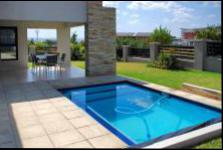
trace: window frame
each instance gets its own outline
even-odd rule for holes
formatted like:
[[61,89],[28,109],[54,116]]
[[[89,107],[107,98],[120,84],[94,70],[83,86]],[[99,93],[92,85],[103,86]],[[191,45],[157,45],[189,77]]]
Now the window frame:
[[17,61],[18,59],[18,31],[17,27],[12,26],[14,27],[4,26],[0,26],[0,30],[4,29],[8,30],[6,29],[13,30],[15,33],[15,44],[11,45],[11,44],[2,45],[0,42],[0,47],[15,47],[16,49],[16,58],[12,59],[5,59],[1,57],[1,49],[0,52],[0,61]]

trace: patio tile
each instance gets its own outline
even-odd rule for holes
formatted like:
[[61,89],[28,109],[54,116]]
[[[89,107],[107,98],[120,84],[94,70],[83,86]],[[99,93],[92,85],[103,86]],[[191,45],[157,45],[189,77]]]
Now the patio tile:
[[0,124],[3,122],[9,121],[10,119],[9,113],[7,109],[0,109]]
[[26,99],[24,95],[19,92],[14,92],[10,93],[7,93],[6,96],[7,101],[12,102],[19,102],[26,101]]
[[62,112],[63,114],[68,120],[80,117],[83,117],[84,116],[84,112],[81,110],[76,110],[72,111],[66,111]]
[[0,145],[3,144],[7,143],[14,142],[14,137],[12,133],[13,133],[9,123],[2,123],[1,121],[0,126]]
[[31,126],[40,125],[40,123],[38,119],[36,118],[38,117],[25,117],[27,118],[17,119],[16,122],[17,127],[22,128],[30,127]]
[[49,138],[47,136],[43,136],[41,137],[33,138],[31,139],[27,139],[22,141],[22,146],[25,148],[52,148],[54,147],[52,143],[51,143]]
[[43,104],[49,103],[49,99],[48,99],[44,97],[44,98],[31,101],[30,104],[33,106],[35,106]]
[[102,136],[110,133],[109,131],[100,125],[91,125],[93,126],[82,127],[84,128],[79,128],[78,131],[88,139],[93,138],[100,136]]
[[33,110],[28,110],[30,109],[24,110],[19,110],[21,111],[15,110],[11,109],[13,110],[9,110],[12,111],[11,114],[14,119],[14,120],[18,121],[16,120],[22,120],[27,118],[31,118],[35,117],[35,114]]
[[87,116],[83,116],[85,117],[81,117],[73,119],[70,120],[73,125],[75,128],[79,128],[91,125],[97,124],[97,122],[91,118]]
[[40,125],[36,125],[32,126],[24,128],[18,128],[19,132],[19,135],[21,139],[34,138],[46,135],[46,134],[42,126]]
[[25,94],[25,98],[26,96],[27,100],[31,101],[32,100],[37,100],[45,98],[44,97],[44,95],[39,91],[33,91],[31,92],[26,92]]
[[56,111],[58,110],[54,108],[51,108],[47,109],[39,109],[35,110],[36,114],[39,116],[49,114],[58,112]]
[[67,145],[76,143],[84,140],[84,137],[79,133],[75,130],[70,130],[68,131],[59,133],[51,135],[50,136],[50,137],[52,141],[56,147],[62,147]]
[[80,109],[75,105],[65,105],[63,106],[57,107],[57,109],[61,112],[65,112],[76,111]]
[[43,95],[47,97],[48,98],[61,97],[62,95],[62,94],[54,89],[52,90],[48,90],[42,91]]
[[126,147],[126,144],[124,143],[119,139],[113,135],[109,134],[110,135],[107,135],[95,138],[89,140],[92,145],[96,148],[122,148]]
[[15,107],[10,107],[10,111],[12,111],[13,115],[18,117],[21,116],[21,117],[24,116],[22,117],[34,116],[34,112],[32,108],[30,107],[23,107],[19,108]]
[[50,114],[39,116],[40,122],[44,124],[58,121],[62,121],[62,122],[66,120],[62,114],[58,113],[53,113],[51,114]]
[[93,148],[93,146],[87,141],[82,141],[84,142],[80,142],[73,144],[71,144],[67,146],[64,146],[64,148]]
[[13,142],[8,142],[10,143],[0,144],[0,148],[17,148],[16,144]]
[[59,121],[55,121],[57,122],[45,123],[43,125],[45,129],[48,134],[53,134],[58,133],[69,130],[74,129],[72,125],[67,121],[62,121],[64,122]]

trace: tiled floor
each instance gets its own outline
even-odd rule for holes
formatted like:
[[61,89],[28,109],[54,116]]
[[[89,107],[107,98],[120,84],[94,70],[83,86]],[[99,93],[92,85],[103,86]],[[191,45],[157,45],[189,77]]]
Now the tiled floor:
[[54,80],[72,78],[85,77],[85,71],[79,68],[71,67],[69,68],[61,69],[61,71],[60,72],[58,68],[56,71],[54,68],[47,70],[43,68],[36,71],[31,69],[27,69],[16,71],[0,71],[0,85],[7,85],[17,83],[24,83],[28,82],[41,81]]
[[[74,78],[74,73],[78,71],[72,71],[71,75],[65,75],[61,78],[45,78],[44,81],[40,81],[41,79],[30,80],[24,73],[18,73],[15,75],[12,74],[8,77],[13,79],[8,85],[2,78],[6,79],[6,75],[0,75],[0,148],[5,147],[46,148],[123,148],[128,146],[102,126],[77,106],[71,102],[55,89],[104,83],[127,80],[128,79],[116,76],[109,76],[89,78]],[[220,107],[222,103],[211,101],[207,99],[187,93],[152,84],[144,83],[145,86],[178,95],[208,104],[213,106]],[[138,83],[140,81],[133,81]]]
[[[36,82],[15,84],[1,87],[0,94],[0,143],[0,147],[8,147],[41,148],[50,148],[54,147],[59,148],[123,148],[127,145],[124,143],[92,118],[77,106],[64,97],[48,83],[45,81],[38,81]],[[93,80],[81,78],[86,84],[93,81]],[[69,79],[77,82],[80,79]],[[65,79],[62,85],[67,83]]]

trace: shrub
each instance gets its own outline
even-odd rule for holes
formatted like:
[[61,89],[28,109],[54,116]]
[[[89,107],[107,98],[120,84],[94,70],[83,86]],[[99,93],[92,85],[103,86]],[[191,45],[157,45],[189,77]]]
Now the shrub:
[[155,61],[151,64],[147,64],[150,66],[163,69],[177,69],[176,62],[176,58],[173,53],[169,54],[167,54],[163,52],[161,52],[158,58],[159,59]]
[[71,47],[70,45],[71,49],[71,59],[74,60],[84,60],[85,58],[85,47],[83,42],[79,43],[71,43]]

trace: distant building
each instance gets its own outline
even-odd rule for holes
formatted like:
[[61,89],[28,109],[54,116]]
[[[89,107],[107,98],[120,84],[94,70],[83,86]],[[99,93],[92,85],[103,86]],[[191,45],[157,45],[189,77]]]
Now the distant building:
[[197,32],[206,28],[181,28],[181,44],[183,45],[190,46],[194,46],[194,41],[196,38]]

